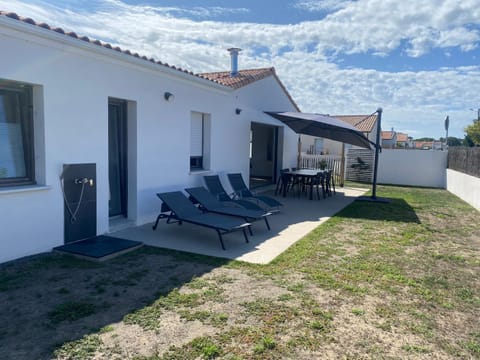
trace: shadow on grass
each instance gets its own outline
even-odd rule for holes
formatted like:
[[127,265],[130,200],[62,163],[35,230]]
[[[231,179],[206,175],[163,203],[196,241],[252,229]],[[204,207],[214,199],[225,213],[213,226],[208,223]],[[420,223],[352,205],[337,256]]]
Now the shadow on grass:
[[142,309],[186,283],[228,262],[227,260],[145,246],[133,252],[103,263],[81,260],[71,256],[52,253],[22,259],[0,265],[0,320],[2,324],[0,331],[0,351],[3,359],[54,359],[54,351],[64,343],[80,339],[86,335],[94,333],[111,324],[122,321],[126,315]]
[[420,220],[415,211],[404,199],[398,198],[388,198],[392,201],[389,203],[382,203],[370,202],[356,201],[338,213],[336,216],[340,217],[349,218],[363,219],[384,221],[405,222],[420,224]]

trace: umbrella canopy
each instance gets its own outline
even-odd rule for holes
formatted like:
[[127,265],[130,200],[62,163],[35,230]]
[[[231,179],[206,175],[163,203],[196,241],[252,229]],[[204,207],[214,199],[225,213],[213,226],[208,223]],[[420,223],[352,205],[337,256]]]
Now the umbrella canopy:
[[265,112],[269,115],[279,120],[288,126],[294,131],[299,134],[311,135],[312,136],[326,138],[370,149],[371,142],[355,127],[345,122],[330,116],[318,114],[295,112]]

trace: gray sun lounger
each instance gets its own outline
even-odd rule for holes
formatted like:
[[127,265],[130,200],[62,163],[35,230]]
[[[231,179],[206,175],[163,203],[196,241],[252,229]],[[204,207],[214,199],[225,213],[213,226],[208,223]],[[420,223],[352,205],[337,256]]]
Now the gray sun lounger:
[[225,190],[222,184],[218,175],[209,175],[203,177],[206,186],[209,192],[215,196],[219,201],[233,202],[242,207],[247,209],[258,210],[265,210],[255,203],[251,201],[240,199],[232,199]]
[[267,205],[269,207],[266,209],[278,208],[284,205],[272,197],[260,195],[255,195],[249,190],[244,181],[240,173],[232,173],[227,175],[232,188],[238,196],[242,199],[255,201],[259,201]]
[[[186,188],[185,190],[193,199],[195,201],[199,203],[200,207],[206,211],[221,214],[243,218],[246,222],[251,222],[264,219],[268,230],[270,230],[270,228],[267,217],[268,216],[273,214],[262,210],[255,210],[226,205],[226,202],[222,202],[216,199],[216,197],[203,187]],[[250,233],[252,236],[251,228],[249,226]]]
[[245,228],[250,227],[250,223],[224,215],[213,213],[204,213],[199,209],[180,191],[173,191],[175,192],[157,193],[157,195],[168,208],[163,207],[161,211],[169,210],[169,214],[165,215],[163,212],[158,215],[156,222],[153,228],[155,230],[161,218],[167,218],[167,223],[180,223],[185,222],[213,229],[217,232],[223,251],[225,248],[222,235],[228,233],[235,231],[242,231],[246,242],[249,243]]

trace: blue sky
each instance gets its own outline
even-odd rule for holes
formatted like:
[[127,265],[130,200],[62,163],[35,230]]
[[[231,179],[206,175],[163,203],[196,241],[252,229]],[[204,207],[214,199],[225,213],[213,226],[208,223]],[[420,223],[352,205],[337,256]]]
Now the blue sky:
[[427,136],[436,137],[444,136],[444,118],[450,116],[450,136],[464,137],[463,129],[476,117],[480,102],[480,0],[252,0],[242,1],[220,0],[167,0],[163,1],[145,0],[64,0],[32,0],[28,1],[0,0],[0,9],[9,11],[111,43],[195,72],[221,71],[229,69],[229,56],[226,49],[233,46],[243,48],[238,62],[241,69],[273,66],[302,111],[335,114],[371,114],[379,107],[383,108],[383,128],[405,132],[415,138]]

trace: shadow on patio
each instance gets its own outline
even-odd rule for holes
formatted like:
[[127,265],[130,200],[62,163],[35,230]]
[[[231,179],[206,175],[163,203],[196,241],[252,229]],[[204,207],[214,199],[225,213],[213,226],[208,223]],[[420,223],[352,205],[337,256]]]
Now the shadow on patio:
[[[226,250],[222,250],[219,244],[217,236],[213,230],[185,223],[181,226],[174,224],[167,225],[163,220],[154,232],[151,224],[145,225],[120,231],[109,235],[121,238],[140,241],[148,245],[200,254],[255,263],[264,264],[268,263],[315,228],[352,202],[356,197],[365,193],[366,189],[346,188],[339,188],[336,195],[318,200],[309,200],[305,197],[295,198],[290,196],[285,198],[277,197],[284,205],[279,213],[275,214],[269,218],[271,228],[269,232],[262,221],[256,222],[252,225],[254,235],[249,237],[250,242],[246,244],[240,231],[225,235],[224,239]],[[264,194],[274,196],[271,191]]]

